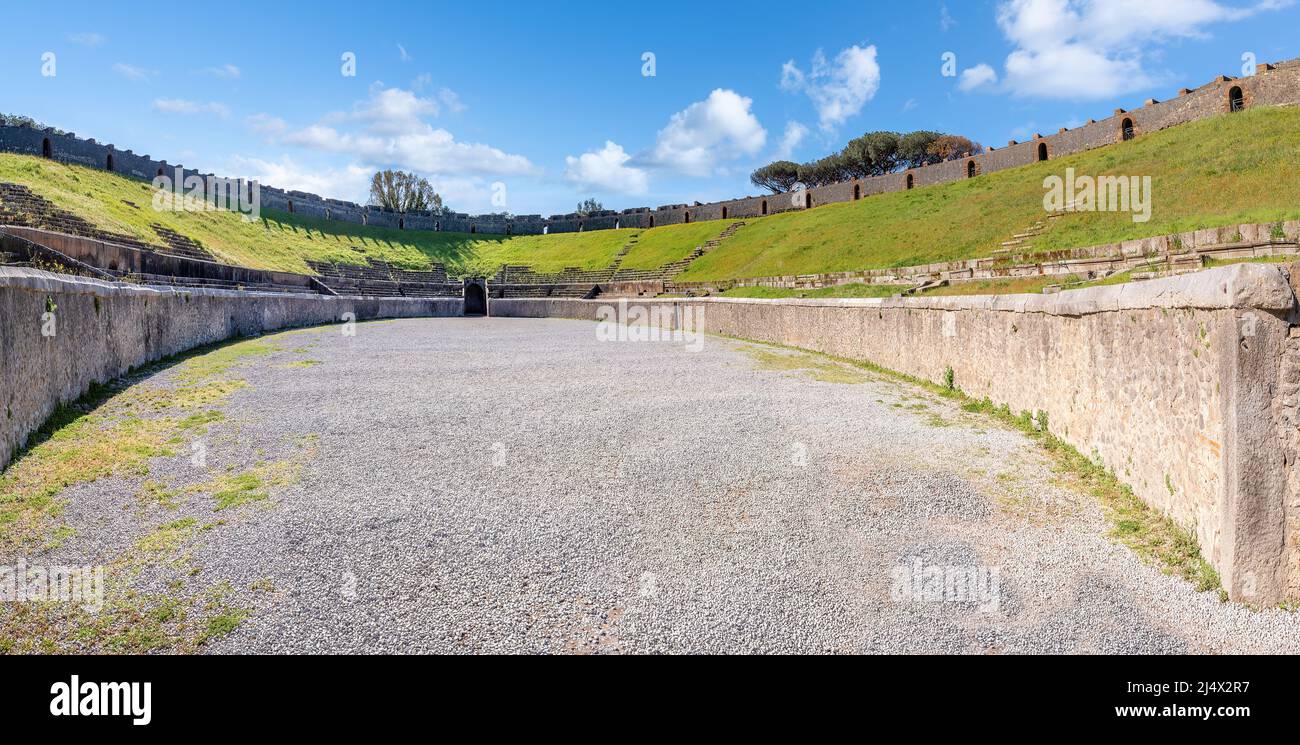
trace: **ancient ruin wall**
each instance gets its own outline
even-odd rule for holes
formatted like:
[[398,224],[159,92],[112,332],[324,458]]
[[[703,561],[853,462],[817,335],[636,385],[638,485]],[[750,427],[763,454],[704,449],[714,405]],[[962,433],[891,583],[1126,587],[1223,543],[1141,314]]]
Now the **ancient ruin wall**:
[[[534,234],[624,228],[647,228],[716,219],[749,218],[863,198],[877,194],[950,182],[976,176],[1122,142],[1126,121],[1137,136],[1230,111],[1230,92],[1239,87],[1245,108],[1300,104],[1300,63],[1300,59],[1270,65],[1262,63],[1254,76],[1239,78],[1223,76],[1197,89],[1184,89],[1167,102],[1152,99],[1133,111],[1117,110],[1112,116],[1075,128],[994,149],[974,156],[892,174],[813,188],[805,192],[758,196],[698,205],[675,204],[652,209],[642,207],[585,215],[520,216],[399,214],[313,194],[262,186],[261,197],[263,207],[319,218],[401,229],[497,234]],[[29,128],[0,126],[0,151],[23,153],[116,172],[146,180],[181,169],[183,176],[206,175],[107,144]]]
[[[964,393],[1021,411],[1043,412],[1051,432],[1115,472],[1142,500],[1193,531],[1207,559],[1219,570],[1232,598],[1265,605],[1300,596],[1300,473],[1295,467],[1300,438],[1293,423],[1300,417],[1300,340],[1291,335],[1295,298],[1285,270],[1247,263],[1164,280],[1043,295],[842,300],[753,300],[731,299],[647,300],[641,305],[695,309],[704,331],[802,348],[875,364],[940,383],[949,367]],[[555,299],[497,299],[492,303],[492,315],[597,319],[601,308],[616,308],[618,303]]]
[[[84,394],[92,383],[104,383],[147,363],[203,345],[285,328],[339,322],[347,312],[358,320],[399,317],[462,315],[463,299],[348,298],[292,293],[256,293],[201,289],[185,290],[109,283],[27,269],[0,266],[0,399],[0,469],[7,465],[11,457],[60,404],[70,402]],[[43,334],[51,307],[54,319],[53,336]]]

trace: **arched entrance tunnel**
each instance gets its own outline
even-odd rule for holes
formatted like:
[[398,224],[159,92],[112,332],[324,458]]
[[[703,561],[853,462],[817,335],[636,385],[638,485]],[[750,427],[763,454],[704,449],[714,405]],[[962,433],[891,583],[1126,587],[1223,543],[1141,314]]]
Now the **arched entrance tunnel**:
[[464,280],[464,301],[463,312],[465,316],[488,316],[488,302],[486,280],[478,278]]

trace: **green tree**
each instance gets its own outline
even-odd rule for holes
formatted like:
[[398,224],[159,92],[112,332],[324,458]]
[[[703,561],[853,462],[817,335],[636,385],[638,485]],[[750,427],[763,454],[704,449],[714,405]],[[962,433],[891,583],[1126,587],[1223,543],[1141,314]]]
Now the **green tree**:
[[442,198],[433,189],[428,180],[415,174],[403,171],[386,170],[375,173],[372,178],[370,190],[370,203],[400,213],[427,211],[438,213],[444,212]]
[[896,132],[879,131],[867,133],[850,141],[842,152],[846,172],[853,177],[877,176],[895,171],[899,164],[899,151],[900,137]]
[[577,214],[585,216],[589,215],[595,212],[603,211],[604,207],[600,202],[593,198],[588,198],[578,204],[577,210]]
[[901,137],[898,148],[898,158],[900,165],[906,168],[916,168],[940,162],[941,158],[931,152],[930,147],[943,135],[938,132],[922,130],[908,133]]
[[756,170],[751,174],[751,183],[758,187],[767,189],[774,193],[781,193],[790,191],[799,180],[799,164],[786,160],[782,160],[771,163]]

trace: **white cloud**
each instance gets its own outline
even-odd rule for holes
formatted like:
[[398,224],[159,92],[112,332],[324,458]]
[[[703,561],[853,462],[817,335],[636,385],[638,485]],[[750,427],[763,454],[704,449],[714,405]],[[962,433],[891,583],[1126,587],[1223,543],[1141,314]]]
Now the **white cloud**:
[[443,87],[438,92],[439,99],[443,106],[451,113],[460,113],[466,110],[467,106],[462,103],[457,93],[449,88]]
[[281,135],[289,129],[287,122],[281,118],[264,113],[259,113],[246,118],[245,123],[251,130],[257,133],[274,137]]
[[241,156],[234,156],[235,171],[244,177],[254,179],[263,184],[287,190],[298,190],[325,196],[347,195],[351,198],[358,199],[368,191],[368,187],[373,171],[355,166],[349,166],[342,169],[311,170],[300,165],[288,156],[281,156],[277,161]]
[[952,17],[946,4],[941,4],[940,9],[940,29],[945,32],[957,25],[956,20]]
[[421,97],[412,92],[398,88],[385,88],[381,86],[372,89],[370,98],[355,105],[351,115],[336,115],[331,119],[360,122],[378,134],[396,134],[418,132],[425,127],[423,117],[435,117],[441,112],[437,101]]
[[982,63],[966,69],[961,73],[958,83],[958,88],[963,91],[970,91],[988,85],[996,84],[998,77],[996,71],[988,64]]
[[158,71],[143,68],[125,63],[118,62],[113,65],[113,70],[128,79],[138,81],[148,81],[158,75]]
[[645,194],[648,190],[648,178],[645,170],[627,165],[631,158],[620,145],[612,141],[606,141],[604,148],[598,151],[588,152],[578,157],[566,156],[565,178],[574,183],[584,186],[622,194],[635,195]]
[[224,119],[229,117],[230,113],[229,108],[224,104],[213,102],[204,103],[182,99],[170,99],[160,98],[154,100],[152,106],[155,111],[162,113],[185,115],[213,115]]
[[[437,100],[446,111],[455,114],[461,113],[467,110],[467,106],[463,104],[458,94],[453,90],[444,86],[437,91]],[[428,73],[423,73],[411,81],[411,91],[418,94],[432,87],[434,78]]]
[[645,160],[651,164],[672,169],[691,176],[706,177],[713,175],[721,161],[754,155],[765,146],[767,133],[751,111],[752,99],[741,96],[732,90],[716,89],[703,101],[696,102],[672,116],[667,126],[658,133],[656,143]]
[[97,47],[102,45],[107,42],[107,37],[101,34],[93,32],[85,32],[81,33],[69,33],[66,37],[70,42],[81,45],[91,47]]
[[803,89],[805,82],[805,76],[792,59],[783,64],[780,85],[781,89],[788,92],[797,92]]
[[[485,144],[460,142],[446,129],[433,127],[425,118],[438,115],[440,108],[438,103],[405,90],[380,86],[372,89],[370,97],[357,103],[350,112],[337,112],[310,126],[279,135],[280,142],[320,151],[351,156],[358,165],[368,168],[397,167],[433,175],[457,174],[532,175],[539,171],[526,157],[508,153]],[[279,120],[261,114],[254,124],[274,129]]]
[[413,58],[409,54],[404,46],[400,42],[397,45],[399,51],[400,59],[404,62],[410,62]]
[[232,64],[227,63],[222,65],[205,68],[203,71],[206,74],[225,79],[237,79],[241,77],[241,72],[240,68]]
[[784,132],[775,154],[775,160],[786,160],[790,158],[795,150],[802,142],[810,131],[806,126],[799,122],[791,121],[786,124]]
[[879,89],[881,74],[875,46],[860,47],[855,45],[841,51],[831,63],[820,48],[814,55],[811,70],[806,74],[791,60],[782,65],[781,89],[790,92],[803,91],[812,101],[818,113],[822,130],[831,131],[859,113],[865,104],[873,98]]
[[1214,0],[1145,0],[1133,3],[1127,0],[1003,0],[997,11],[997,21],[1003,33],[1016,47],[1006,60],[1005,85],[1017,95],[1057,98],[1103,98],[1153,87],[1166,77],[1152,70],[1151,62],[1162,43],[1179,38],[1204,38],[1211,24],[1235,21],[1257,13],[1289,6],[1292,0],[1265,0],[1246,7],[1228,6]]

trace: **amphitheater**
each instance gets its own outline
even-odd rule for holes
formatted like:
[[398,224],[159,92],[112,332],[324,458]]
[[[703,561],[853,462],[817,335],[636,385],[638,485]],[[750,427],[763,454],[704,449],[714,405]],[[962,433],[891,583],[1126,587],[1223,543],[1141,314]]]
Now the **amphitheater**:
[[[710,652],[1300,652],[1300,263],[1300,217],[1292,197],[1300,107],[1300,59],[1211,82],[1077,128],[927,167],[787,194],[553,217],[402,214],[259,184],[263,218],[249,222],[215,204],[195,214],[148,211],[154,178],[210,175],[54,130],[0,126],[0,468],[0,565],[106,566],[106,607],[93,613],[68,604],[0,605],[0,650],[8,652]],[[1268,155],[1229,175],[1248,188],[1231,195],[1207,165],[1208,195],[1163,196],[1159,211],[1217,199],[1219,214],[1151,222],[1042,209],[1040,182],[1058,168],[1173,160],[1175,143],[1214,135]],[[877,234],[879,249],[818,248],[818,228]]]

